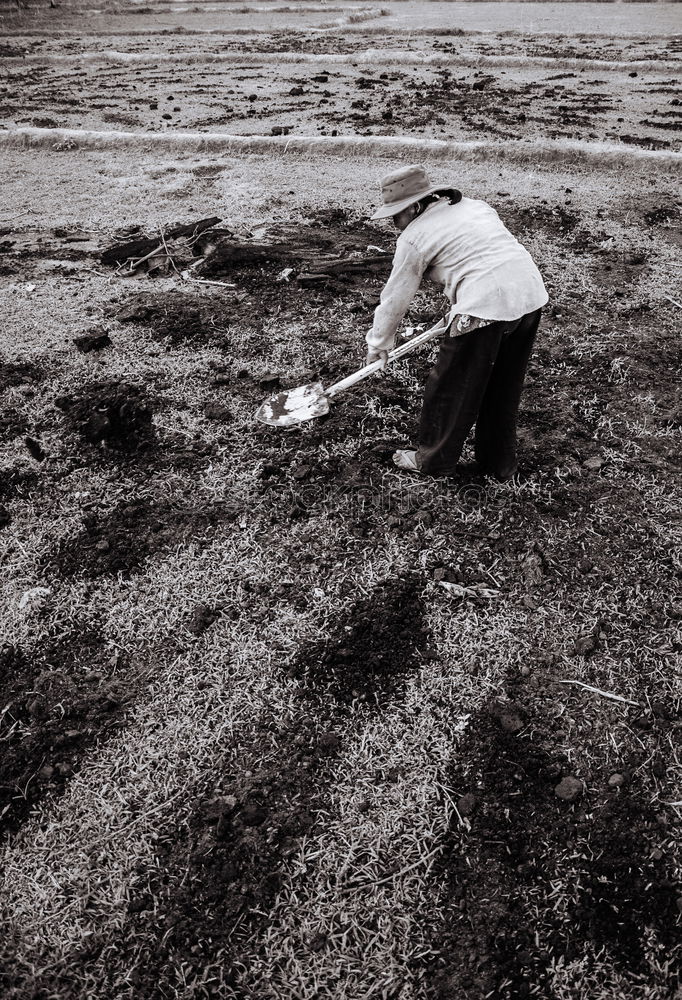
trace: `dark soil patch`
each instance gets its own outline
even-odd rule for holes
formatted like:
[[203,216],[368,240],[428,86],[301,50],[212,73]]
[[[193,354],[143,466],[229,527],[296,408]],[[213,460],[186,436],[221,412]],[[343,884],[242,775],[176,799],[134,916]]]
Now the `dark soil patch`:
[[104,445],[113,450],[129,453],[149,448],[155,441],[155,434],[152,424],[153,402],[144,388],[123,382],[111,381],[92,383],[77,394],[57,398],[55,403],[65,413],[67,420],[75,431],[87,442],[94,445]]
[[42,381],[45,377],[45,372],[36,364],[29,362],[11,362],[6,360],[0,359],[0,393],[9,388],[26,383],[34,383]]
[[[444,1000],[458,994],[476,1000],[492,995],[511,1000],[531,995],[530,984],[545,990],[551,963],[589,957],[602,947],[624,973],[636,978],[647,972],[644,941],[649,933],[661,958],[669,955],[675,941],[678,894],[668,860],[656,847],[662,831],[654,811],[632,787],[579,795],[572,805],[558,797],[560,779],[574,776],[569,761],[556,751],[547,725],[514,703],[494,705],[472,718],[445,784],[460,793],[458,808],[471,828],[454,823],[442,860],[449,920],[436,947],[441,951],[440,967],[431,971],[431,994]],[[674,960],[663,979],[670,989],[678,982]],[[564,895],[555,897],[553,885],[564,885]],[[560,794],[565,794],[570,782],[563,782]]]
[[205,240],[206,259],[195,275],[235,285],[233,290],[215,287],[209,301],[184,293],[137,296],[114,314],[119,321],[143,325],[149,328],[153,338],[171,346],[187,343],[229,348],[229,324],[238,323],[248,328],[270,313],[346,297],[350,309],[370,314],[378,299],[378,294],[390,270],[393,240],[387,253],[366,249],[378,241],[385,243],[385,234],[340,208],[306,213],[298,226],[274,226],[259,240],[236,241],[231,235],[210,232],[201,237],[197,247]]
[[580,215],[560,205],[550,205],[542,201],[532,206],[517,208],[506,206],[503,212],[505,223],[511,228],[512,232],[531,232],[540,231],[550,236],[562,238],[573,231],[580,221]]
[[30,422],[26,414],[16,407],[12,406],[5,406],[0,413],[0,440],[10,441],[29,430]]
[[[262,722],[252,747],[214,770],[214,784],[200,793],[187,829],[172,833],[147,886],[131,899],[130,911],[147,936],[148,950],[138,965],[138,988],[151,999],[172,993],[181,968],[196,971],[218,961],[222,983],[247,991],[255,940],[267,925],[269,912],[300,840],[325,813],[333,785],[335,764],[354,709],[347,704],[357,697],[364,713],[390,692],[397,692],[408,671],[414,672],[421,662],[416,655],[426,639],[421,617],[420,582],[416,575],[384,583],[365,601],[358,601],[346,619],[338,625],[338,641],[322,648],[335,651],[326,669],[332,676],[331,683],[307,669],[320,647],[316,645],[297,657],[291,674],[304,677],[298,709],[284,724]],[[316,950],[326,945],[323,927],[313,939],[301,939],[300,948]]]
[[283,731],[263,724],[257,750],[240,757],[238,768],[228,765],[216,769],[214,786],[199,799],[186,831],[178,831],[159,858],[161,869],[155,868],[150,881],[130,900],[131,917],[151,940],[136,969],[138,990],[149,999],[168,996],[177,986],[181,967],[192,975],[218,958],[222,983],[235,986],[248,978],[247,968],[240,960],[242,950],[267,925],[267,915],[281,886],[285,867],[296,851],[299,838],[310,831],[327,800],[335,762],[343,742],[328,723],[302,713]]
[[405,681],[423,661],[418,655],[426,644],[429,630],[424,624],[421,591],[423,583],[417,576],[388,582],[376,588],[369,600],[360,600],[336,626],[332,638],[303,649],[290,669],[291,675],[302,679],[309,690],[329,694],[336,702],[349,703],[355,700],[378,702],[398,692]]
[[66,635],[49,635],[31,652],[9,644],[0,648],[0,701],[5,709],[0,722],[3,751],[0,757],[0,831],[15,831],[42,795],[60,793],[89,748],[121,727],[124,708],[131,695],[122,661],[107,651],[97,628],[76,623]]
[[83,520],[83,528],[75,535],[61,539],[43,559],[43,567],[66,578],[79,574],[88,577],[118,574],[128,576],[140,570],[146,560],[154,554],[191,541],[196,544],[207,543],[215,530],[221,523],[233,520],[238,512],[225,504],[216,504],[202,508],[198,505],[178,506],[167,500],[155,501],[137,498],[119,503],[112,510],[88,514]]
[[220,345],[225,342],[228,332],[225,324],[239,304],[235,296],[217,289],[210,302],[203,302],[191,295],[178,292],[171,294],[137,296],[115,314],[119,322],[140,324],[149,328],[154,339],[172,346],[187,343],[198,345]]

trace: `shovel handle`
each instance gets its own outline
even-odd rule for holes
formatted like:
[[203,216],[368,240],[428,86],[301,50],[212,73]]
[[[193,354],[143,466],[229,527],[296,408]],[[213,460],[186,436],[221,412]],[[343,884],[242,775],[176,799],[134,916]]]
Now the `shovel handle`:
[[[415,350],[424,344],[434,339],[447,330],[449,325],[441,320],[438,324],[428,330],[416,335],[390,352],[387,361],[392,362]],[[325,396],[331,397],[363,380],[383,367],[380,360],[371,363],[329,387],[325,391]]]

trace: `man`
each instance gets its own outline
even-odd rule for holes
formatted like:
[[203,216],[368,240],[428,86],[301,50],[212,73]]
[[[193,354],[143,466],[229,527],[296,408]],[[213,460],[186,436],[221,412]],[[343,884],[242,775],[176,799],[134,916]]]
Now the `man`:
[[396,451],[392,459],[400,468],[435,476],[454,475],[468,433],[475,423],[475,457],[480,471],[504,481],[516,474],[516,420],[526,369],[544,305],[549,300],[541,276],[530,255],[508,231],[493,208],[482,201],[463,197],[458,190],[431,184],[422,165],[412,165],[389,174],[381,182],[383,205],[371,218],[392,218],[400,233],[390,275],[367,337],[367,364],[380,359],[385,364],[401,322],[424,276],[442,285],[451,305],[448,331],[442,340],[438,359],[426,382],[417,448]]

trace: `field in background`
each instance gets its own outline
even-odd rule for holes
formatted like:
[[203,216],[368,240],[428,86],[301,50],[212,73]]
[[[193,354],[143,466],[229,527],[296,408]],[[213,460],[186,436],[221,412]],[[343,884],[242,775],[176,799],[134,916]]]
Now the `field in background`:
[[[272,389],[319,378],[326,384],[362,364],[363,338],[387,270],[311,282],[300,264],[286,274],[276,256],[211,273],[231,287],[193,283],[174,273],[126,278],[100,263],[99,251],[118,239],[213,215],[238,239],[276,244],[292,232],[311,255],[393,247],[391,226],[367,222],[380,175],[413,156],[293,152],[282,144],[256,156],[126,146],[104,152],[66,142],[2,151],[4,204],[0,210],[0,601],[0,822],[4,835],[0,991],[12,1000],[243,998],[290,1000],[549,998],[679,1000],[682,920],[679,485],[679,174],[674,160],[677,71],[659,65],[678,56],[673,39],[569,37],[570,5],[428,4],[423,9],[499,19],[500,33],[467,22],[465,36],[373,34],[373,20],[311,35],[293,3],[286,29],[207,38],[167,31],[189,16],[216,27],[216,12],[178,13],[144,37],[155,15],[34,19],[15,26],[5,54],[5,125],[78,125],[138,131],[183,128],[247,134],[289,124],[293,134],[398,134],[484,140],[492,156],[452,163],[426,159],[432,177],[489,201],[537,259],[551,293],[520,413],[520,476],[505,486],[472,477],[424,482],[394,470],[389,455],[414,435],[429,352],[335,402],[328,417],[287,433],[254,424],[254,409]],[[590,142],[610,139],[620,152],[610,164],[504,162],[494,151],[503,138],[550,140],[555,132]],[[551,17],[552,40],[502,30],[523,6],[526,18]],[[443,303],[425,288],[407,318],[411,326],[431,322]],[[98,52],[145,55],[145,47],[176,62],[104,62]],[[647,18],[665,36],[670,5],[649,5]],[[193,64],[202,47],[247,64]],[[379,64],[358,55],[378,46],[406,61]],[[636,26],[639,5],[598,10]],[[414,4],[396,3],[376,24],[411,15]],[[637,63],[580,72],[579,59]],[[218,123],[212,105],[229,91],[229,117]],[[73,338],[100,337],[101,349],[81,353]],[[280,52],[297,52],[304,61],[285,65]],[[350,60],[324,65],[324,52]]]

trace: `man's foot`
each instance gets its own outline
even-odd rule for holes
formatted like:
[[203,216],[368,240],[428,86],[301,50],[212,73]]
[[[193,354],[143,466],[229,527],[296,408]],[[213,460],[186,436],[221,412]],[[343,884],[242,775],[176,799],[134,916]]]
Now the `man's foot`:
[[420,472],[420,464],[415,450],[396,450],[393,455],[393,461],[396,466],[407,471],[416,472]]

